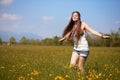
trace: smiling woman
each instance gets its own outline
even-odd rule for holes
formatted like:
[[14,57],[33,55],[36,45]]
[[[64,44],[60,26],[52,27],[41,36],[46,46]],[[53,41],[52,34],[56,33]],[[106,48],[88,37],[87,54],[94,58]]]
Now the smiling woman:
[[95,35],[97,35],[97,36],[102,38],[103,39],[109,39],[110,37],[111,36],[106,36],[90,28],[90,26],[86,23],[81,21],[81,16],[79,12],[78,11],[74,11],[73,13],[72,11],[72,15],[70,20],[68,24],[64,30],[63,33],[63,37],[58,41],[62,41],[66,40],[67,41],[73,39],[74,43],[74,46],[71,58],[70,65],[70,66],[75,67],[76,67],[76,63],[78,62],[78,69],[82,72],[84,72],[84,65],[89,54],[90,49],[89,51],[89,49],[88,42],[86,38],[86,31],[88,31]]

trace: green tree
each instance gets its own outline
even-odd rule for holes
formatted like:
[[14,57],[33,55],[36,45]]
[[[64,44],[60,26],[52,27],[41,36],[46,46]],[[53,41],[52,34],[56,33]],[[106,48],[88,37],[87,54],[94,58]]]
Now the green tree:
[[58,42],[59,38],[60,37],[55,36],[54,38],[53,36],[53,45],[60,45],[59,40]]
[[19,43],[20,41],[20,44],[28,44],[28,39],[24,36],[20,39]]
[[118,29],[118,34],[120,39],[120,26]]
[[111,38],[112,36],[111,42],[111,46],[110,44],[111,48],[113,46],[120,46],[120,37],[119,32],[111,32]]
[[12,36],[11,38],[10,36],[9,43],[11,44],[15,44],[16,43],[16,39]]
[[30,39],[28,40],[29,44],[36,45],[37,45],[39,41],[34,39]]
[[2,45],[3,41],[2,42],[2,38],[0,38],[0,45]]

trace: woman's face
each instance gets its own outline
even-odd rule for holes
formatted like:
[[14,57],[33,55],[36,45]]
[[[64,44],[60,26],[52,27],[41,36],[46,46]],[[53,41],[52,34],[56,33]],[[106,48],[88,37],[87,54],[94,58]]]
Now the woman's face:
[[72,16],[72,20],[74,21],[78,21],[79,20],[79,16],[78,13],[73,13]]

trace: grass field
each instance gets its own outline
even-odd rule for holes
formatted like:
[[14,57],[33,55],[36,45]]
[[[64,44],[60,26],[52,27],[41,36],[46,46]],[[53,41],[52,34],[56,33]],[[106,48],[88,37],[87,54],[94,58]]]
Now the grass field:
[[0,46],[0,80],[120,80],[120,47],[115,48],[103,47],[91,47],[90,50],[90,54],[85,65],[86,75],[83,76],[82,74],[75,69],[69,67],[69,63],[72,51],[72,46],[27,46],[17,45],[7,46],[3,45],[5,46]]

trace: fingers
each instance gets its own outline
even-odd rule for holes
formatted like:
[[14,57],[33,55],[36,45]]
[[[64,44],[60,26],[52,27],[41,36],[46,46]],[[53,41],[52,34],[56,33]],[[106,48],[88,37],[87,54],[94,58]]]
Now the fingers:
[[104,39],[111,39],[111,37],[109,36],[103,36]]
[[64,37],[60,39],[59,38],[59,42],[63,42],[65,39],[65,37]]

